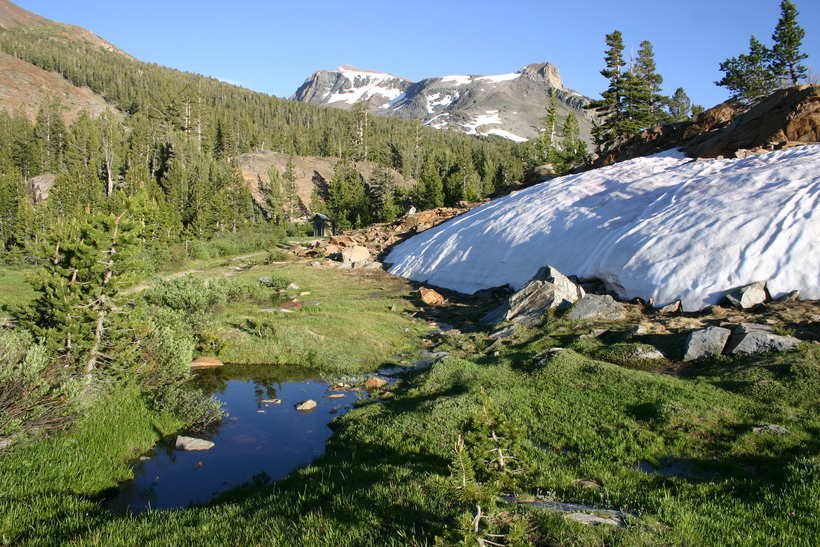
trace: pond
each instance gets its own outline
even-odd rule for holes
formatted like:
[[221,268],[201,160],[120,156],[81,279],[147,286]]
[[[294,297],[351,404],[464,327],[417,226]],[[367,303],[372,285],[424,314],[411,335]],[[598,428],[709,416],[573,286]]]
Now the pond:
[[[356,399],[367,395],[365,391],[333,391],[329,383],[311,372],[267,366],[237,366],[233,365],[200,372],[202,387],[222,401],[230,417],[216,431],[195,436],[213,441],[216,445],[208,451],[184,451],[175,449],[176,436],[165,439],[134,465],[135,478],[120,485],[119,493],[104,501],[104,506],[113,512],[138,514],[149,509],[172,509],[206,502],[225,490],[247,483],[274,482],[283,478],[296,467],[307,464],[323,452],[332,432],[328,425],[331,419],[350,410]],[[311,412],[298,411],[294,406],[308,399],[316,401],[319,405]]]

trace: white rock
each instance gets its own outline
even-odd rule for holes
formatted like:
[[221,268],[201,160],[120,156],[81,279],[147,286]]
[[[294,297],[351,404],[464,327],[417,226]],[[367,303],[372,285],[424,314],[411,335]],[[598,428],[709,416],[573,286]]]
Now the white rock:
[[208,450],[214,447],[215,443],[207,440],[184,436],[178,436],[175,443],[175,447],[177,450],[196,451]]

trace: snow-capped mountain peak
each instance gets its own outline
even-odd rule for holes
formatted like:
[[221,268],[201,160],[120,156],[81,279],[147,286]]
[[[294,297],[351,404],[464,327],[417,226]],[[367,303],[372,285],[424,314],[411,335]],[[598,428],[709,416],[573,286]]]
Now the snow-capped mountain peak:
[[319,71],[310,76],[290,99],[348,109],[359,100],[366,100],[375,114],[410,119],[420,118],[428,126],[480,135],[498,135],[520,142],[537,136],[551,93],[558,98],[559,117],[563,117],[570,111],[574,111],[580,122],[582,138],[588,138],[592,123],[592,115],[582,107],[588,103],[588,98],[564,87],[557,68],[550,63],[531,64],[515,72],[497,75],[453,75],[429,78],[415,82],[389,74],[364,70],[345,65],[334,71]]

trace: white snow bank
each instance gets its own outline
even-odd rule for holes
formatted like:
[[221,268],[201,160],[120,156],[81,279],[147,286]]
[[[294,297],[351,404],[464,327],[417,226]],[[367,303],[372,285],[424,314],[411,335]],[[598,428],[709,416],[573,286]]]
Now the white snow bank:
[[507,284],[518,290],[542,266],[550,264],[566,275],[602,279],[623,298],[653,298],[658,306],[680,299],[688,312],[716,302],[729,289],[764,280],[774,298],[796,289],[807,299],[820,299],[820,146],[810,145],[755,156],[745,159],[692,161],[675,152],[641,158],[577,175],[561,177],[493,201],[399,244],[386,259],[393,274],[466,293]]

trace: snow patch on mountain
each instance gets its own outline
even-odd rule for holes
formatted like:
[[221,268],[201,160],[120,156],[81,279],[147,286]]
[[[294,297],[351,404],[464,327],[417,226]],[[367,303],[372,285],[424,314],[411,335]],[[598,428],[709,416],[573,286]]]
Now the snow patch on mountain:
[[527,142],[529,139],[520,136],[506,130],[493,128],[488,130],[481,134],[493,135],[500,136],[519,143]]
[[797,289],[805,299],[820,299],[820,145],[810,145],[738,159],[694,161],[676,151],[635,159],[585,173],[558,178],[488,203],[435,228],[426,231],[395,247],[386,260],[393,274],[466,293],[507,284],[518,290],[543,266],[552,265],[564,274],[602,280],[623,299],[653,298],[658,306],[681,299],[684,310],[693,311],[718,302],[726,291],[758,281],[766,281],[773,298]]
[[466,75],[453,75],[449,76],[444,76],[439,79],[441,83],[448,83],[452,82],[455,86],[459,86],[468,84],[473,80],[472,76]]
[[522,73],[510,73],[508,74],[497,75],[491,76],[483,76],[476,79],[479,81],[485,81],[495,83],[514,80],[520,77]]

